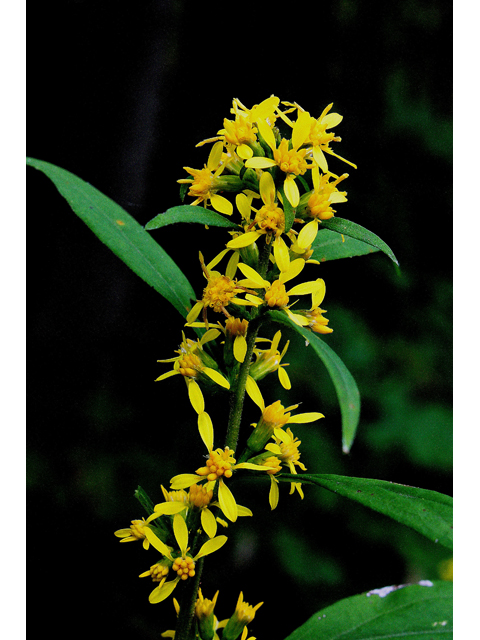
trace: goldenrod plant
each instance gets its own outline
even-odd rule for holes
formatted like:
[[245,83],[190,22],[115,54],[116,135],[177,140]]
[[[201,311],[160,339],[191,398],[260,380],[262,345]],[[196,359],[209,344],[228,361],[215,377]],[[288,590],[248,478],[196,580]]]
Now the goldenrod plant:
[[[249,108],[236,98],[218,133],[196,145],[208,149],[203,168],[184,167],[185,174],[179,176],[181,205],[171,207],[143,227],[118,205],[80,178],[47,162],[29,158],[27,163],[47,175],[83,221],[134,271],[176,308],[183,320],[176,326],[162,328],[172,336],[175,355],[158,354],[158,384],[165,395],[177,384],[193,409],[191,423],[175,426],[197,451],[197,468],[180,468],[173,477],[157,477],[159,494],[151,497],[139,486],[135,494],[144,513],[127,513],[115,534],[121,543],[134,542],[144,547],[145,561],[138,569],[140,578],[152,580],[149,596],[131,583],[127,588],[158,607],[176,607],[177,627],[160,635],[178,640],[254,640],[261,602],[252,605],[245,601],[241,584],[237,603],[222,602],[221,584],[215,593],[202,593],[202,575],[213,575],[238,517],[256,519],[249,505],[239,505],[235,496],[235,481],[248,474],[265,494],[265,510],[281,509],[288,500],[304,499],[305,492],[320,486],[390,517],[450,549],[452,544],[452,498],[436,492],[372,479],[323,474],[321,468],[307,469],[302,459],[301,441],[295,434],[295,425],[310,423],[313,429],[322,429],[322,406],[311,406],[300,412],[295,401],[295,372],[288,369],[289,335],[301,335],[307,355],[326,367],[336,391],[341,411],[343,452],[350,452],[360,418],[360,398],[356,383],[341,359],[328,345],[329,334],[335,329],[335,317],[326,316],[329,296],[322,274],[322,262],[381,251],[398,266],[394,252],[377,236],[355,222],[336,216],[338,206],[347,210],[346,169],[358,168],[336,152],[341,141],[337,131],[343,119],[329,104],[317,118],[298,104],[271,96]],[[288,636],[288,640],[390,637],[452,637],[451,582],[447,579],[378,589],[339,601],[318,613]],[[183,273],[149,232],[184,222],[223,229],[222,244],[198,247],[198,268],[205,278],[204,290],[195,291]],[[292,397],[287,407],[277,398],[267,398],[261,388],[267,376]],[[213,424],[209,411],[213,395],[215,404],[224,403],[224,422]],[[245,424],[244,403],[251,403],[258,416],[255,424]]]

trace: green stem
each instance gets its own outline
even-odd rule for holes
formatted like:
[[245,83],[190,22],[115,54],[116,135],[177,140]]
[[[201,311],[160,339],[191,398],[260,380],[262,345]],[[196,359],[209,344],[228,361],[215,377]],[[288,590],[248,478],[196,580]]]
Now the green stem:
[[226,437],[225,446],[235,451],[238,442],[239,432],[242,415],[246,384],[255,342],[261,322],[261,317],[250,322],[246,337],[247,349],[244,361],[240,367],[236,383],[231,394],[230,412]]
[[[256,339],[259,329],[263,320],[263,316],[258,316],[259,311],[256,307],[252,312],[252,319],[249,324],[246,336],[247,349],[244,361],[241,365],[238,374],[237,380],[231,391],[230,402],[230,411],[226,437],[225,445],[235,452],[237,445],[242,415],[246,384],[247,380]],[[265,278],[268,268],[271,245],[265,242],[262,249],[257,270],[261,277]]]

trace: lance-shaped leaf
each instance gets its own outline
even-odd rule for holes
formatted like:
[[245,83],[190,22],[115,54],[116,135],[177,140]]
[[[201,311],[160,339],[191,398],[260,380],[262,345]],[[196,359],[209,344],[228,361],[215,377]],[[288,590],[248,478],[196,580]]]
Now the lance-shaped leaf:
[[311,247],[313,251],[311,258],[321,262],[370,254],[379,251],[379,249],[371,245],[348,236],[344,236],[334,231],[323,229],[321,225],[318,233]]
[[295,481],[322,487],[350,499],[387,516],[415,530],[434,542],[441,544],[449,549],[453,549],[453,499],[449,496],[433,491],[381,480],[351,477],[328,474],[282,474],[277,480],[291,482]]
[[360,396],[356,382],[341,359],[324,341],[311,331],[294,323],[283,313],[279,311],[271,311],[268,315],[277,322],[283,323],[298,332],[308,343],[307,349],[312,349],[326,367],[335,388],[339,402],[342,419],[342,448],[345,453],[349,452],[354,439],[360,416]]
[[453,638],[453,586],[451,582],[423,580],[416,584],[398,585],[374,589],[368,592],[343,599],[313,615],[309,620],[288,636],[285,640],[391,640],[401,638],[407,640],[448,640]]
[[383,252],[397,265],[399,264],[394,254],[388,245],[375,234],[361,226],[355,223],[345,219],[334,217],[321,223],[323,228],[345,235],[370,245],[376,249]]
[[143,228],[140,224],[121,207],[100,191],[74,174],[50,163],[27,157],[27,164],[43,172],[55,185],[60,193],[67,201],[73,210],[102,241],[139,276],[163,296],[185,317],[191,307],[190,299],[195,299],[195,294],[189,282],[183,273],[163,249]]
[[164,213],[157,215],[145,225],[145,229],[149,231],[161,228],[168,225],[179,223],[194,223],[211,226],[228,228],[229,229],[242,229],[239,226],[220,214],[200,206],[186,205],[181,205],[167,209]]

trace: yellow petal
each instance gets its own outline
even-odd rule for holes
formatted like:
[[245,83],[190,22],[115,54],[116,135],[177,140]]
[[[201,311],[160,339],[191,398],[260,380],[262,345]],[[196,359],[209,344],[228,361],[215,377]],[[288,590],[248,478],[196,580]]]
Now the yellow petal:
[[214,144],[211,149],[207,162],[207,166],[210,171],[215,171],[220,164],[223,152],[223,142],[219,141]]
[[158,603],[168,598],[174,590],[180,579],[178,577],[174,580],[169,582],[165,582],[159,586],[154,589],[151,593],[149,597],[149,603]]
[[279,235],[275,240],[273,250],[276,263],[281,272],[287,271],[290,265],[290,260],[288,247],[282,238]]
[[154,380],[156,381],[160,381],[168,378],[175,375],[180,375],[178,371],[172,370],[171,370],[160,376],[156,379]]
[[230,521],[234,522],[237,520],[238,514],[237,505],[234,497],[232,493],[225,483],[221,477],[219,482],[218,497],[220,507],[224,514]]
[[318,307],[322,302],[325,296],[326,290],[325,283],[323,279],[319,279],[319,284],[321,285],[312,295],[312,309]]
[[213,424],[210,417],[208,413],[203,412],[198,415],[198,427],[200,435],[206,447],[209,452],[213,449],[213,438],[214,440]]
[[231,279],[234,279],[235,277],[236,272],[238,263],[240,258],[239,252],[234,251],[236,252],[233,252],[227,264],[226,270],[225,271],[225,275]]
[[301,283],[295,286],[287,292],[287,296],[298,295],[307,295],[313,293],[317,291],[322,287],[315,281],[306,281],[308,282]]
[[202,346],[208,342],[216,339],[222,333],[217,329],[212,328],[208,330],[207,330],[200,340],[200,345]]
[[217,384],[223,388],[230,389],[230,384],[226,378],[217,371],[209,367],[205,367],[201,372],[205,374]]
[[222,259],[228,252],[228,249],[224,249],[213,259],[206,265],[206,269],[210,272]]
[[198,384],[195,380],[186,378],[187,382],[188,392],[189,398],[193,408],[199,414],[203,412],[205,408],[204,400],[202,392]]
[[[256,122],[257,127],[260,134],[266,143],[272,150],[276,149],[275,137],[273,131],[264,119],[258,118]],[[247,162],[245,166],[248,166]]]
[[245,166],[248,168],[263,169],[272,167],[277,165],[274,160],[264,157],[253,157],[245,162]]
[[305,141],[308,136],[310,131],[312,118],[308,112],[302,111],[298,112],[298,116],[293,128],[292,135],[292,144],[294,149],[297,150]]
[[308,326],[311,322],[304,316],[293,314],[289,309],[285,308],[285,311],[290,319],[296,324],[300,326]]
[[203,308],[203,302],[199,301],[194,305],[192,309],[188,314],[186,319],[187,323],[188,324],[195,321],[199,315]]
[[297,239],[297,243],[301,248],[305,249],[311,245],[314,241],[317,235],[318,231],[318,222],[315,220],[313,220],[308,223],[304,225],[299,234]]
[[204,480],[205,477],[194,474],[178,474],[172,478],[170,482],[172,490],[178,490],[187,488]]
[[238,266],[239,269],[248,279],[256,284],[256,288],[268,288],[270,285],[270,283],[262,278],[255,270],[248,265],[243,263],[239,263]]
[[249,119],[252,123],[257,121],[259,119],[265,120],[273,116],[276,108],[280,101],[278,97],[272,95],[268,98],[262,101],[260,104],[253,107],[250,113]]
[[260,190],[260,194],[263,201],[265,205],[273,204],[275,200],[275,186],[272,175],[268,172],[263,172],[260,178],[259,184]]
[[343,120],[343,116],[337,113],[330,113],[323,117],[321,123],[326,126],[324,127],[327,129],[337,126]]
[[305,261],[301,258],[297,258],[291,262],[289,267],[287,271],[280,274],[279,280],[283,283],[295,278],[298,274],[299,275],[305,266]]
[[238,236],[227,243],[227,248],[232,249],[237,249],[249,246],[255,242],[261,234],[256,231],[251,231]]
[[277,507],[279,500],[279,493],[278,482],[271,475],[271,485],[269,495],[269,503],[272,510],[273,510]]
[[320,168],[324,173],[328,173],[328,166],[326,158],[323,152],[319,146],[318,145],[313,147],[313,157],[315,161]]
[[236,196],[236,204],[237,208],[241,215],[244,220],[249,221],[251,213],[251,206],[252,198],[247,196],[243,193],[241,193]]
[[146,537],[152,546],[164,556],[168,557],[171,561],[172,558],[170,550],[165,544],[164,542],[159,539],[150,527],[145,527],[144,530]]
[[253,515],[252,511],[248,508],[237,504],[238,517],[239,516],[253,516]]
[[235,359],[239,362],[244,362],[245,357],[247,349],[247,345],[245,337],[243,335],[239,335],[235,337],[233,348],[233,352]]
[[246,391],[250,398],[259,406],[262,411],[265,409],[265,404],[262,395],[258,386],[255,380],[249,375],[246,382]]
[[295,423],[299,424],[313,422],[322,418],[324,418],[324,415],[318,412],[310,412],[306,413],[302,413],[294,415],[289,418],[288,423]]
[[195,561],[202,557],[210,554],[216,551],[222,547],[226,542],[228,538],[224,535],[220,535],[204,543],[197,554],[194,559]]
[[188,544],[188,529],[184,519],[180,514],[175,514],[173,521],[173,529],[175,538],[183,556],[185,554]]
[[202,527],[209,537],[212,538],[216,535],[217,527],[217,523],[215,518],[212,512],[207,508],[203,508],[201,514],[201,521]]
[[253,150],[246,144],[242,144],[238,146],[237,145],[236,151],[237,155],[243,160],[247,160],[253,156]]
[[177,514],[186,509],[186,505],[181,502],[167,502],[161,503],[155,506],[155,513],[150,516],[149,517],[148,521],[153,520],[152,516],[157,517],[163,515],[172,515]]
[[278,374],[279,380],[281,384],[284,389],[289,390],[291,389],[291,383],[288,374],[285,369],[284,367],[280,366],[278,369]]
[[231,215],[233,212],[233,206],[231,202],[222,196],[214,193],[211,197],[211,203],[213,208],[217,211],[223,214],[227,215]]
[[298,206],[300,198],[299,190],[294,178],[293,174],[289,174],[285,180],[284,184],[284,188],[285,194],[287,198],[290,203],[294,208]]

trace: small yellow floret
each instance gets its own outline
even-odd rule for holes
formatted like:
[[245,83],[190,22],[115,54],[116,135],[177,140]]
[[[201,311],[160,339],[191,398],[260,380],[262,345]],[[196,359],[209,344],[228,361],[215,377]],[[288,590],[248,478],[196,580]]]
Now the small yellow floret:
[[226,307],[235,296],[237,289],[235,281],[225,275],[220,275],[216,276],[210,276],[208,284],[205,288],[203,294],[203,300],[204,306],[209,306],[216,312],[224,312],[224,307]]
[[284,307],[288,305],[289,299],[288,294],[287,296],[285,285],[279,280],[275,280],[271,285],[265,294],[265,299],[269,307]]
[[297,175],[303,175],[309,167],[305,158],[306,150],[304,149],[297,150],[293,149],[288,150],[288,141],[283,138],[279,146],[274,152],[274,158],[280,169],[286,173]]

